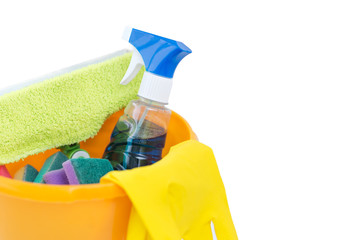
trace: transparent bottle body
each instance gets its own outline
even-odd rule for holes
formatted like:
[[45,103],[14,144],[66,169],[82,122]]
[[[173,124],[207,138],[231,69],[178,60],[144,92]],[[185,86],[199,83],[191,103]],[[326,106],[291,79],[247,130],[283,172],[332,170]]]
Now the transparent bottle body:
[[171,114],[171,110],[168,109],[162,104],[142,98],[131,101],[125,109],[123,117],[121,116],[112,133],[110,143],[105,150],[103,158],[108,159],[111,163],[115,170],[124,170],[153,164],[161,159],[162,155],[162,151],[165,145],[167,130]]

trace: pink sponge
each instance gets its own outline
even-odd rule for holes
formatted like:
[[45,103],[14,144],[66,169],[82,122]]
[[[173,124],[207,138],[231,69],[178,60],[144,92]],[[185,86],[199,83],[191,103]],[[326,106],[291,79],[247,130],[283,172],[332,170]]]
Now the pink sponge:
[[8,178],[12,178],[7,169],[3,164],[1,167],[0,165],[0,176],[7,177]]

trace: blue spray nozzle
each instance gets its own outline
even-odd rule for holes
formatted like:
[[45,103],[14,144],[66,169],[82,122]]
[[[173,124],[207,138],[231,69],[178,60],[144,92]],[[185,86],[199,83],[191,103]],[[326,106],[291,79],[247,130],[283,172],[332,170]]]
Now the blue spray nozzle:
[[184,57],[192,52],[186,45],[181,42],[162,37],[160,36],[132,28],[127,28],[124,33],[123,38],[135,47],[132,58],[127,71],[121,81],[121,84],[128,84],[137,74],[143,65],[145,67],[146,71],[145,71],[139,91],[138,95],[161,103],[167,103],[172,85],[172,79],[176,68],[179,63]]
[[184,57],[192,52],[186,45],[181,42],[162,37],[133,28],[131,34],[129,38],[129,43],[133,45],[141,55],[143,59],[145,68],[148,72],[168,78],[173,78],[174,73],[176,68],[179,63]]

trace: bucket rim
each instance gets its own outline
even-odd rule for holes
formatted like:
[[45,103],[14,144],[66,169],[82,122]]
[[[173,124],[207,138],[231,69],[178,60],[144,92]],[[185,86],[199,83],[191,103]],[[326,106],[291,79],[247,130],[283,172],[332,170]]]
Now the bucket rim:
[[89,184],[79,185],[51,185],[21,181],[21,180],[12,179],[0,176],[0,195],[36,201],[49,202],[65,202],[86,201],[101,200],[112,199],[120,197],[126,197],[126,194],[124,190],[112,183]]

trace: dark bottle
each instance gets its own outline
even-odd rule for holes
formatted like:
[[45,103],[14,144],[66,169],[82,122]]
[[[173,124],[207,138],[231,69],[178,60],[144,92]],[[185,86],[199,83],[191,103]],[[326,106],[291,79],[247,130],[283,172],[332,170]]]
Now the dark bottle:
[[131,101],[127,107],[126,107],[124,115],[120,118],[112,134],[110,143],[106,149],[103,158],[110,160],[111,163],[115,170],[123,170],[143,166],[150,165],[161,159],[162,155],[162,151],[165,145],[168,124],[170,119],[171,111],[162,104],[141,98],[138,100]]

